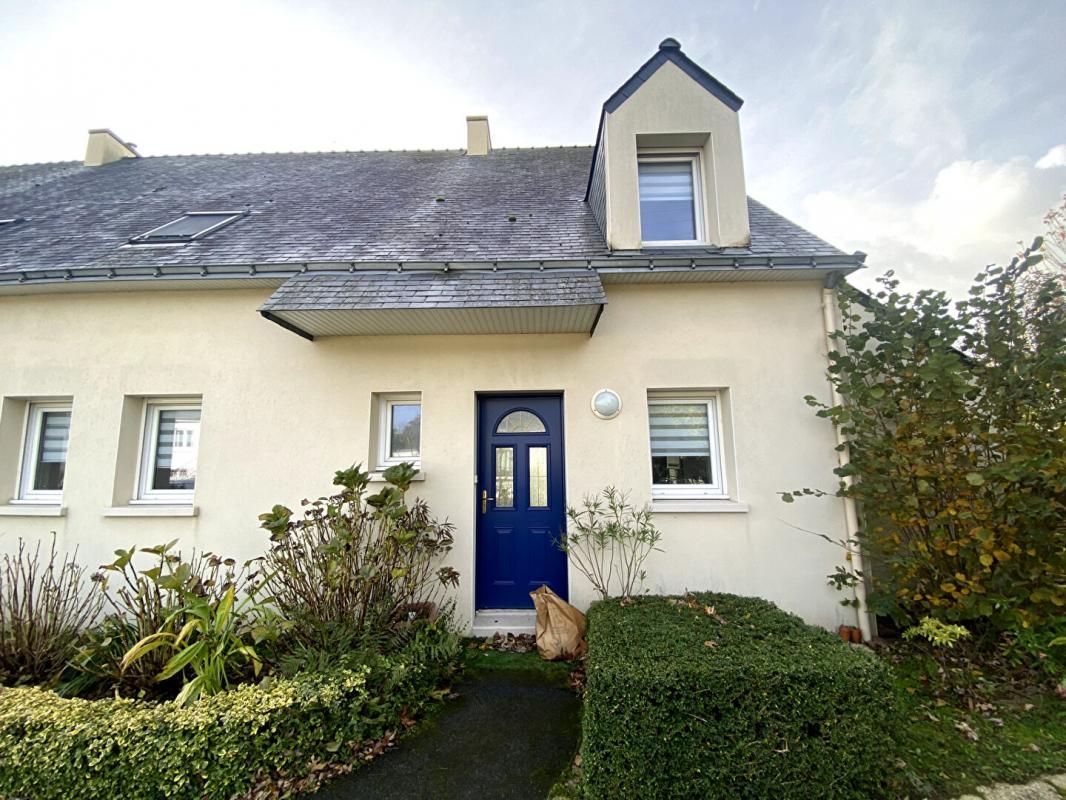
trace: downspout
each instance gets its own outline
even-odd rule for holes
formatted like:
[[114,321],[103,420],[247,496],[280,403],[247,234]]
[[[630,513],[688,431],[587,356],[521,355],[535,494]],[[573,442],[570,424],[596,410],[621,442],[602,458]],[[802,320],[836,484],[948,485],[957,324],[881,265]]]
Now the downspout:
[[[867,595],[863,559],[861,548],[852,546],[851,542],[856,539],[859,529],[857,507],[854,497],[843,498],[848,545],[846,547],[846,559],[854,572],[862,573],[862,576],[853,588],[856,607],[857,622],[864,642],[873,638],[871,622],[867,609]],[[827,280],[827,288],[822,289],[822,307],[828,359],[828,354],[835,351],[836,345],[830,334],[838,328],[836,286],[837,273],[832,273]],[[851,462],[848,441],[838,425],[834,425],[837,447],[838,466],[845,467]],[[832,405],[837,406],[843,403],[834,383],[830,379],[831,401]],[[842,479],[846,487],[850,489],[854,482],[852,475],[846,475]]]

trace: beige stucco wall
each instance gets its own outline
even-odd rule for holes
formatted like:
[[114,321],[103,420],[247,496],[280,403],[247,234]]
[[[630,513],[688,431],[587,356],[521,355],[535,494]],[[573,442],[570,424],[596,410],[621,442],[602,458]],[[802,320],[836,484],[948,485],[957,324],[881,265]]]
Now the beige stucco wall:
[[700,152],[703,184],[704,225],[708,241],[721,246],[739,246],[747,244],[750,238],[739,116],[672,63],[666,62],[615,111],[606,115],[602,145],[606,153],[607,237],[611,249],[636,249],[640,247],[639,198],[637,180],[637,147],[674,147]]
[[[805,406],[803,395],[826,396],[820,286],[814,283],[611,286],[596,335],[336,338],[307,342],[255,314],[268,289],[0,296],[0,397],[74,397],[63,518],[0,517],[0,548],[11,550],[18,536],[35,538],[55,529],[64,548],[79,547],[82,561],[94,566],[110,559],[113,549],[179,538],[183,544],[243,558],[261,553],[267,540],[255,517],[278,501],[295,507],[301,498],[329,491],[333,470],[369,456],[371,392],[422,391],[424,480],[416,491],[458,526],[452,561],[463,577],[458,609],[469,619],[473,611],[474,547],[475,391],[564,391],[567,499],[571,502],[610,483],[632,490],[636,501],[648,499],[650,478],[646,393],[649,388],[728,388],[735,445],[735,498],[751,506],[747,513],[657,514],[665,551],[650,559],[648,587],[654,591],[710,589],[765,596],[825,627],[855,618],[824,581],[840,554],[832,546],[796,530],[792,525],[844,539],[842,507],[833,499],[784,505],[775,493],[807,485],[832,486],[834,433]],[[129,489],[114,484],[125,395],[203,395],[203,416],[195,519],[104,518],[102,511]],[[623,397],[623,412],[613,421],[598,420],[588,407],[594,391],[609,386]],[[588,587],[571,572],[571,597],[580,606],[592,599]]]

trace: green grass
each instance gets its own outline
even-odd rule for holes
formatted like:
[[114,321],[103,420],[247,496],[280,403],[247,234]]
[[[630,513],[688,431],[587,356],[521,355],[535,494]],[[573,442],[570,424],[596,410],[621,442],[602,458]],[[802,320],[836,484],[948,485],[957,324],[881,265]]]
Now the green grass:
[[545,661],[535,652],[525,653],[503,652],[495,650],[482,650],[469,647],[470,641],[478,645],[481,640],[474,639],[464,643],[462,662],[463,670],[474,675],[479,672],[503,670],[515,670],[539,673],[549,678],[554,685],[568,686],[571,672],[575,665],[571,662],[562,661],[554,662]]
[[1024,783],[1042,775],[1066,771],[1066,703],[1048,690],[1030,689],[1022,693],[1004,688],[987,693],[983,701],[992,707],[969,709],[936,697],[926,689],[918,688],[906,664],[897,669],[897,680],[907,721],[900,740],[902,758],[900,796],[914,798],[949,798],[971,792],[978,786],[996,783]]

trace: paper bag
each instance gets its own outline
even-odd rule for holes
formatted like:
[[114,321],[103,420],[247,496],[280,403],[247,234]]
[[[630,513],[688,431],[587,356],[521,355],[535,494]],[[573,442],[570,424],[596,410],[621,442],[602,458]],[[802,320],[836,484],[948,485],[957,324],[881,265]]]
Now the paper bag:
[[536,640],[538,651],[541,657],[550,661],[563,659],[575,660],[584,656],[587,650],[586,633],[586,619],[583,613],[562,599],[546,586],[542,586],[530,594],[536,610]]

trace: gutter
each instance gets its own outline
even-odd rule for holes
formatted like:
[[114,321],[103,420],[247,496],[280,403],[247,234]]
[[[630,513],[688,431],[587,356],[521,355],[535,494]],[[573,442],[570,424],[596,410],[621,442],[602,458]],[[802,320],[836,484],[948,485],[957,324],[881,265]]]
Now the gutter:
[[131,282],[244,280],[249,279],[284,281],[297,274],[314,273],[397,272],[420,271],[484,270],[499,271],[594,270],[604,275],[640,272],[699,272],[789,270],[811,271],[813,278],[829,270],[846,274],[862,267],[861,255],[788,256],[645,254],[633,252],[583,258],[462,261],[380,261],[252,263],[200,265],[131,265],[103,267],[41,268],[0,271],[0,291],[45,285],[122,283]]
[[[855,571],[863,573],[862,577],[854,587],[854,598],[858,604],[856,608],[857,623],[864,642],[873,638],[872,626],[867,604],[867,591],[863,555],[860,547],[853,547],[850,542],[855,539],[859,530],[857,505],[853,497],[844,497],[843,502],[848,543],[846,547],[846,559]],[[839,279],[831,276],[827,283],[830,288],[824,288],[822,292],[822,305],[824,329],[826,338],[827,354],[836,351],[836,344],[829,334],[838,329],[838,321],[835,285]],[[849,444],[839,426],[834,425],[837,447],[838,465],[845,468],[850,462]],[[840,405],[843,401],[834,384],[830,380],[831,401],[833,405]],[[850,488],[855,483],[851,474],[842,478],[846,487]]]

